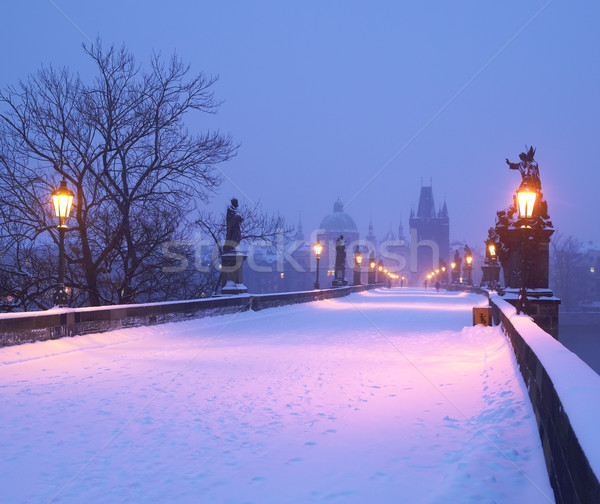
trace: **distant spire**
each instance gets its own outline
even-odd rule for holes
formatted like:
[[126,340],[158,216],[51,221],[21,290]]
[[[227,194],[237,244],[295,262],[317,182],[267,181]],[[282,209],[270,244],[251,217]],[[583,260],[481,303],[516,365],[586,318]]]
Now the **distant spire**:
[[400,217],[400,222],[398,228],[398,239],[400,240],[404,240],[404,234],[402,221],[402,217]]
[[448,217],[448,211],[446,202],[444,199],[444,201],[441,212],[441,217],[446,218]]
[[299,212],[299,218],[296,235],[295,237],[296,241],[304,241],[304,237],[302,224],[301,219],[301,212]]
[[370,220],[368,228],[368,235],[366,236],[366,240],[374,245],[376,244],[376,238],[373,231],[372,215],[370,215]]

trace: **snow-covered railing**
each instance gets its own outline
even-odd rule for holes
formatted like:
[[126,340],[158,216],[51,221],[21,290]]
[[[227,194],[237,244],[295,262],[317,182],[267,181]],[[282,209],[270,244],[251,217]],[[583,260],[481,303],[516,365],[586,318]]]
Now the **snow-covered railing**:
[[600,443],[598,439],[598,422],[600,418],[600,377],[584,362],[526,316],[516,314],[515,308],[497,295],[491,295],[490,299],[496,324],[500,323],[511,341],[519,367],[525,381],[537,420],[551,483],[553,487],[557,504],[600,503]]
[[0,314],[0,346],[5,346],[77,335],[101,332],[127,327],[151,325],[249,310],[256,311],[272,307],[300,303],[345,296],[351,293],[375,287],[370,285],[360,285],[340,288],[272,294],[251,294],[169,302],[77,308],[57,308],[45,311],[9,313]]

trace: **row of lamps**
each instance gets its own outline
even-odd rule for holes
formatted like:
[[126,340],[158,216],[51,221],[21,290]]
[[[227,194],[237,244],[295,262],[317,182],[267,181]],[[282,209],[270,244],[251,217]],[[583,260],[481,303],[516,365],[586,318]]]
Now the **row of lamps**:
[[[68,296],[64,281],[65,263],[65,253],[64,236],[67,228],[66,221],[69,218],[74,200],[74,193],[68,189],[66,180],[62,179],[59,188],[52,193],[52,202],[56,216],[59,220],[58,228],[59,234],[59,249],[58,282],[54,298],[54,305],[61,307],[68,306]],[[523,181],[517,191],[517,202],[519,218],[518,224],[523,231],[522,250],[521,286],[519,293],[519,298],[516,306],[518,314],[528,307],[526,270],[527,256],[527,244],[530,234],[534,208],[537,197],[537,190],[529,185],[527,181]],[[375,283],[376,270],[391,279],[401,278],[398,274],[390,272],[385,268],[382,261],[376,262],[372,253],[369,260],[369,283]],[[316,274],[315,289],[320,289],[319,276],[319,262],[323,246],[318,239],[314,246],[316,257]],[[357,246],[355,254],[354,284],[360,284],[360,267],[363,258]],[[472,284],[472,255],[468,254],[465,258],[465,268],[467,275],[467,283]],[[496,246],[493,240],[487,240],[486,247],[491,261],[497,261]],[[432,272],[426,277],[430,280],[440,273],[439,269]],[[453,274],[458,265],[454,260],[450,265]],[[440,271],[445,272],[444,265]]]
[[[397,274],[392,272],[385,268],[382,259],[378,263],[375,259],[374,253],[371,253],[369,258],[368,281],[369,284],[375,284],[378,278],[380,283],[383,283],[383,279],[386,277],[390,280],[404,278]],[[363,259],[363,257],[357,245],[355,249],[354,262],[355,262],[354,275],[354,285],[361,285],[361,266]],[[323,246],[318,238],[317,241],[313,246],[316,257],[316,278],[314,286],[316,290],[320,289],[319,274],[319,266],[321,254],[323,250]]]

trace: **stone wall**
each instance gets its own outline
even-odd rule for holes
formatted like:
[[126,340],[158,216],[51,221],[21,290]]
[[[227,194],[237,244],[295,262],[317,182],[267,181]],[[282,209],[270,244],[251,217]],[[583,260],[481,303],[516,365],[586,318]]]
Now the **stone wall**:
[[152,325],[250,310],[256,311],[273,307],[346,296],[353,292],[357,292],[377,287],[373,285],[359,285],[340,288],[276,294],[228,296],[194,300],[136,305],[122,305],[95,307],[53,309],[41,312],[6,313],[0,315],[0,346],[6,346],[71,336],[102,332],[123,328]]
[[495,324],[501,324],[511,343],[535,413],[549,475],[557,504],[600,503],[600,485],[597,476],[592,469],[564,407],[560,397],[550,376],[539,358],[515,327],[508,315],[512,308],[507,309],[508,303],[496,297],[490,297]]

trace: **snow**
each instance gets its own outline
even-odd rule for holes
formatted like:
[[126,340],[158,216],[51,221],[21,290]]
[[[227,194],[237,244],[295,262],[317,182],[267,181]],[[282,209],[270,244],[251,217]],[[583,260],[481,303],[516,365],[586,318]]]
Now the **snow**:
[[516,329],[533,351],[546,370],[559,396],[564,409],[582,448],[585,453],[596,476],[600,478],[600,443],[598,443],[598,433],[597,420],[600,416],[600,405],[598,401],[600,394],[600,376],[581,359],[534,323],[531,318],[525,315],[517,315],[514,307],[499,297],[495,296],[492,299],[507,316]]
[[554,503],[533,412],[508,342],[498,327],[470,327],[472,307],[488,303],[481,295],[407,289],[377,289],[334,299],[271,309],[22,345],[0,349],[0,387],[2,396],[0,502],[112,503],[117,502],[237,503],[472,503]]

